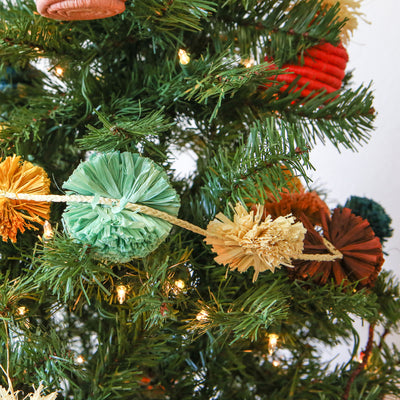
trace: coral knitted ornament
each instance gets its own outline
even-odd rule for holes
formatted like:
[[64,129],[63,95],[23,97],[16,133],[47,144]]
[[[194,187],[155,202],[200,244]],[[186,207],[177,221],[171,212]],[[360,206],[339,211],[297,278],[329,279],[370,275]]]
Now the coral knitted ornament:
[[[329,43],[322,43],[318,45],[310,48],[304,52],[304,56],[298,55],[298,64],[286,64],[281,67],[288,72],[285,74],[278,74],[272,79],[285,84],[280,87],[281,92],[285,92],[296,79],[296,86],[289,91],[300,92],[301,97],[307,97],[313,92],[317,92],[312,95],[314,96],[319,92],[326,90],[326,93],[331,93],[340,89],[345,75],[345,70],[348,59],[348,53],[342,44],[335,46]],[[266,56],[265,61],[273,61],[270,57]],[[271,68],[276,68],[273,64]],[[265,86],[270,87],[269,83]]]
[[89,20],[107,18],[121,13],[125,11],[125,0],[36,0],[37,10],[39,14],[50,19],[63,20]]

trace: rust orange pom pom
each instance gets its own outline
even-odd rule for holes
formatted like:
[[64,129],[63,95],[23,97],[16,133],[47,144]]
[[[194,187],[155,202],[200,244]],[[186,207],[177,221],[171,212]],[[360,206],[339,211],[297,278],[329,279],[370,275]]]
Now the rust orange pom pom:
[[1,196],[1,192],[35,194],[46,195],[50,193],[50,181],[46,173],[41,167],[35,166],[31,163],[26,161],[22,161],[20,156],[8,157],[0,163],[0,234],[3,241],[10,240],[15,243],[18,231],[23,232],[27,229],[39,229],[31,223],[43,224],[45,219],[49,219],[50,209],[50,203],[9,199]]
[[[359,287],[372,287],[381,269],[384,259],[380,240],[375,235],[368,221],[351,213],[349,208],[335,208],[332,217],[325,214],[322,215],[323,236],[329,241],[343,254],[343,258],[332,261],[298,260],[293,263],[295,267],[291,272],[293,277],[303,279],[312,279],[318,283],[325,284],[332,278],[337,285],[359,281]],[[325,254],[327,251],[322,237],[304,216],[302,221],[307,230],[304,243],[304,254]]]
[[321,225],[321,212],[328,215],[330,214],[330,210],[324,201],[320,198],[316,192],[301,192],[299,193],[295,192],[291,193],[287,192],[280,192],[281,199],[277,201],[270,201],[264,204],[264,208],[263,219],[265,219],[267,215],[271,215],[273,219],[285,215],[292,214],[297,217],[304,214],[308,218],[312,225]]

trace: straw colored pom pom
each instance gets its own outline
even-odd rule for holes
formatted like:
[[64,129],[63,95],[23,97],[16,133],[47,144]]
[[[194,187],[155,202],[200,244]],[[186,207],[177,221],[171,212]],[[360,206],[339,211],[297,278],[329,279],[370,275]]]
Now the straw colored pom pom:
[[321,225],[321,213],[330,215],[330,210],[324,201],[315,192],[291,193],[285,192],[280,193],[281,197],[280,201],[271,201],[264,204],[264,209],[263,218],[266,218],[267,215],[271,215],[273,219],[285,215],[292,214],[299,219],[304,213],[313,225]]
[[356,29],[358,25],[358,17],[360,17],[364,14],[358,11],[361,7],[361,0],[323,0],[323,4],[329,7],[336,5],[339,1],[340,5],[340,9],[338,15],[340,21],[344,21],[346,18],[346,22],[341,32],[342,37],[342,41],[346,44],[349,40],[353,33]]
[[[323,235],[344,257],[330,261],[306,260],[299,260],[294,262],[295,268],[290,271],[294,278],[311,279],[323,285],[332,279],[337,284],[359,281],[360,287],[372,286],[377,278],[384,260],[380,240],[375,235],[368,221],[353,214],[349,208],[336,208],[331,217],[326,214],[322,215],[322,221]],[[326,254],[327,250],[322,237],[305,217],[302,221],[307,230],[304,245],[304,254]]]
[[[44,388],[41,384],[34,392],[29,394],[22,399],[25,400],[55,400],[57,396],[57,392],[54,392],[48,395],[42,395],[42,392]],[[13,392],[13,390],[7,390],[4,388],[0,386],[0,400],[16,400],[20,399],[19,392]]]
[[119,14],[125,11],[125,0],[36,0],[37,10],[42,16],[52,19],[59,20],[90,20],[106,18]]
[[[68,232],[80,242],[93,246],[98,256],[121,262],[126,262],[133,258],[141,258],[153,251],[167,236],[171,228],[171,224],[161,219],[144,214],[124,207],[129,203],[144,205],[167,213],[174,216],[178,213],[180,202],[177,194],[171,186],[164,170],[149,159],[127,152],[114,152],[94,155],[88,161],[82,162],[63,186],[72,194],[77,194],[95,197],[93,204],[83,203],[70,203],[63,215],[64,223]],[[119,200],[119,204],[109,205],[96,204],[96,198],[103,197]]]
[[296,222],[293,216],[282,216],[272,220],[271,215],[262,221],[263,208],[259,205],[255,211],[248,212],[239,202],[234,209],[234,217],[233,222],[220,212],[213,221],[208,224],[207,231],[206,243],[212,245],[212,250],[218,254],[215,260],[222,265],[227,264],[231,270],[247,271],[252,265],[254,269],[253,282],[258,278],[259,273],[268,270],[273,271],[283,265],[291,267],[291,260],[301,254],[303,249],[303,242],[306,231],[301,222]]
[[[50,203],[20,200],[13,200],[0,196],[0,233],[3,241],[11,240],[12,242],[16,242],[16,236],[19,231],[23,233],[26,229],[39,229],[31,223],[43,224],[45,220],[49,219],[50,207]],[[41,167],[35,166],[31,163],[26,161],[22,161],[20,156],[7,157],[7,158],[0,163],[0,191],[12,193],[16,194],[21,193],[44,195],[50,194],[50,182],[45,171]]]

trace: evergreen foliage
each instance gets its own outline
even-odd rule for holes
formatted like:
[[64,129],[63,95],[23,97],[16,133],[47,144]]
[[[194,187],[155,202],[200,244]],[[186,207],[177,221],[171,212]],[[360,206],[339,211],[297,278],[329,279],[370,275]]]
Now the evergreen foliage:
[[[181,199],[180,217],[204,228],[219,211],[229,215],[236,201],[248,205],[267,201],[267,191],[277,195],[288,186],[287,172],[308,182],[309,153],[318,141],[330,141],[338,148],[357,149],[372,133],[375,113],[369,84],[353,89],[346,83],[341,91],[329,94],[322,92],[302,99],[299,92],[280,91],[281,85],[273,80],[277,73],[264,58],[267,53],[280,68],[323,40],[336,45],[345,22],[338,19],[339,4],[327,9],[320,0],[127,0],[124,14],[101,20],[64,22],[38,16],[33,0],[6,0],[0,3],[0,157],[16,154],[45,168],[52,182],[51,193],[60,195],[62,186],[80,162],[92,152],[126,151],[150,158],[165,171]],[[289,279],[286,269],[262,273],[254,284],[251,273],[226,272],[199,235],[174,227],[165,242],[147,256],[126,262],[98,257],[91,248],[68,237],[60,220],[64,206],[52,204],[51,224],[57,231],[52,239],[39,238],[37,232],[19,233],[17,243],[0,242],[0,365],[8,369],[15,390],[27,392],[42,381],[49,390],[59,390],[58,400],[155,399],[382,400],[386,394],[400,394],[400,350],[385,343],[388,333],[398,331],[400,316],[400,286],[390,273],[382,272],[373,288],[363,289],[329,282],[326,286]],[[355,359],[365,347],[353,325],[356,315],[378,332],[368,348],[369,363],[361,364]],[[323,361],[323,348],[333,346],[344,340],[355,345],[346,364]],[[191,150],[196,158],[196,168],[183,179],[172,168],[177,153]],[[177,55],[182,48],[190,55],[190,63],[182,66]],[[116,290],[119,284],[127,287],[126,300],[120,304]],[[280,336],[275,352],[268,348],[271,333]],[[249,68],[244,64],[252,57],[256,63]],[[7,388],[7,377],[1,376],[1,384]]]

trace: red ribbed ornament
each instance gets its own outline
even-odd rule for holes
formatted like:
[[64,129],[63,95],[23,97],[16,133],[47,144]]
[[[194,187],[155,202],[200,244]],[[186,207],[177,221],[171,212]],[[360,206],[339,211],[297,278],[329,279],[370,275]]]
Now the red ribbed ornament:
[[[281,67],[289,73],[277,75],[271,79],[284,83],[280,89],[283,93],[295,79],[299,78],[296,88],[292,89],[293,92],[301,91],[301,97],[307,97],[313,92],[320,92],[324,89],[327,93],[331,93],[341,88],[345,72],[346,65],[348,61],[348,53],[342,44],[335,46],[329,43],[322,43],[305,51],[302,59],[299,55],[298,64],[286,64]],[[264,61],[273,61],[267,55]],[[276,67],[272,64],[272,68]]]

